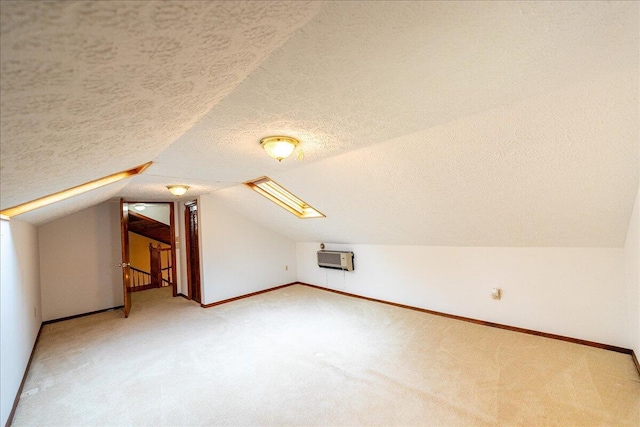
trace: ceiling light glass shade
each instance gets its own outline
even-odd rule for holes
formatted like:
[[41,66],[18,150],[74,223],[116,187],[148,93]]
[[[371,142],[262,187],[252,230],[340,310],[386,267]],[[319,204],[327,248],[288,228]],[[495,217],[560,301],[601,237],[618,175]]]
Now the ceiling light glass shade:
[[182,185],[171,185],[167,186],[168,190],[174,195],[177,196],[181,196],[185,194],[189,188],[188,186]]
[[268,155],[277,160],[280,161],[290,156],[299,142],[297,139],[285,136],[272,136],[261,139],[260,144],[267,153]]
[[142,211],[146,209],[146,206],[143,204],[135,204],[134,207],[134,209],[138,211]]

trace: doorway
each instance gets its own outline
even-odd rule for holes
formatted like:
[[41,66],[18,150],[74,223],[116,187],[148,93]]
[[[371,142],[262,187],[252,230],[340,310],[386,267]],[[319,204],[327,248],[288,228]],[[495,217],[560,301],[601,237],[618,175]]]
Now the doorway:
[[185,228],[186,258],[187,271],[188,293],[188,298],[200,303],[202,302],[201,294],[199,237],[198,230],[198,210],[197,201],[193,201],[185,203]]
[[125,318],[129,315],[132,305],[131,294],[151,290],[158,295],[177,296],[174,204],[170,202],[138,202],[121,200],[121,220],[122,254],[124,310]]

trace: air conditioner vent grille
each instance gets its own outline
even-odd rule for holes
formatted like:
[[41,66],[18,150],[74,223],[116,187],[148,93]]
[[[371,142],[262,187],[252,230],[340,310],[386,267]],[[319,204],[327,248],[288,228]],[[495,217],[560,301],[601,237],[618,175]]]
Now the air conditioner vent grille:
[[318,262],[325,264],[341,265],[341,258],[339,253],[332,252],[326,253],[328,252],[319,252],[318,255]]
[[317,258],[318,266],[320,267],[337,269],[349,271],[354,271],[354,256],[353,252],[335,251],[328,251],[322,250],[317,252]]

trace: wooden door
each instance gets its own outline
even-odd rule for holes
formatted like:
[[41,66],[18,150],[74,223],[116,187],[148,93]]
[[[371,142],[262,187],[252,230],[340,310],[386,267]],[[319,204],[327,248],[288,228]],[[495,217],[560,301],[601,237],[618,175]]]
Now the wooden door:
[[[170,220],[170,236],[167,244],[169,244],[171,253],[170,272],[172,291],[174,297],[178,296],[177,288],[176,259],[176,244],[175,240],[176,232],[175,216],[174,211],[174,202],[139,201],[130,201],[126,202],[131,206],[138,204],[151,205],[155,205],[166,204],[169,210]],[[162,286],[162,282],[160,279],[160,286]]]
[[122,256],[122,261],[120,265],[122,268],[123,278],[123,282],[124,314],[126,319],[129,315],[131,306],[131,295],[129,291],[130,281],[130,261],[129,252],[128,219],[128,203],[124,202],[124,199],[120,199],[121,236]]
[[172,241],[171,246],[171,263],[170,273],[173,298],[178,296],[177,288],[176,261],[176,229],[175,218],[174,213],[175,207],[174,203],[169,203],[170,211],[170,232]]
[[186,239],[186,247],[188,290],[188,297],[196,302],[201,303],[201,292],[200,273],[199,250],[198,227],[197,201],[186,203],[185,207]]

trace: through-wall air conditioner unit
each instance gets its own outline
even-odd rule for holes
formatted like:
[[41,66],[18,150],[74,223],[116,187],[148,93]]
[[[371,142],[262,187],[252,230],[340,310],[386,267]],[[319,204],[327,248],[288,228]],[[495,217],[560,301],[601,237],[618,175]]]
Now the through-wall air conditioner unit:
[[320,250],[317,253],[317,261],[319,267],[337,269],[349,271],[354,271],[354,252]]

